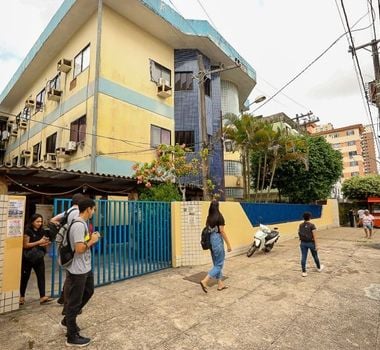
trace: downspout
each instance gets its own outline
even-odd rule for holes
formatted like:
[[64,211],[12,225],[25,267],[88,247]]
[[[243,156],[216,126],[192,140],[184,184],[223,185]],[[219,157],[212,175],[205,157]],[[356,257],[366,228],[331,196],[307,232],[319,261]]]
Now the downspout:
[[97,147],[97,133],[98,111],[99,87],[100,69],[101,47],[102,22],[103,2],[102,0],[98,0],[97,25],[96,55],[95,68],[94,94],[93,113],[92,135],[91,156],[91,172],[94,173],[96,172]]

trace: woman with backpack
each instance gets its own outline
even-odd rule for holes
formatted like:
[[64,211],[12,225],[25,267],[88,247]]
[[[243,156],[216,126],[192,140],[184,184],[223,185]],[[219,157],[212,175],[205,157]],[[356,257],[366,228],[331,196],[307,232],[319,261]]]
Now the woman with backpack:
[[24,233],[23,246],[22,265],[20,289],[20,297],[19,304],[24,306],[25,300],[25,293],[32,269],[35,271],[37,278],[38,286],[40,297],[40,304],[42,305],[53,300],[45,295],[45,271],[44,256],[46,253],[46,248],[50,243],[50,241],[42,227],[43,223],[43,217],[39,214],[34,214],[30,219]]
[[210,234],[211,248],[211,255],[213,263],[213,266],[204,279],[199,282],[204,293],[208,293],[208,281],[212,278],[217,280],[217,290],[221,291],[227,288],[224,284],[222,280],[222,271],[224,263],[225,257],[224,243],[226,243],[228,252],[232,251],[231,250],[231,246],[225,231],[224,229],[225,223],[224,217],[219,210],[219,203],[217,200],[213,200],[210,205],[206,222],[206,226],[210,227],[212,229],[212,233]]

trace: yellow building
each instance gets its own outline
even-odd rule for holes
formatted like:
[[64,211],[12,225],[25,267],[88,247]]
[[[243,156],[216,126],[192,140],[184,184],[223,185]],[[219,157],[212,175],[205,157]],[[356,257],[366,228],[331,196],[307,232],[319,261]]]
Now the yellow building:
[[239,98],[245,100],[255,84],[255,72],[217,32],[205,21],[187,21],[161,0],[98,1],[90,0],[65,0],[0,96],[0,130],[2,134],[2,161],[7,165],[32,165],[110,174],[132,175],[132,165],[138,161],[151,161],[155,155],[154,149],[159,143],[174,144],[175,119],[174,112],[174,93],[175,49],[182,48],[198,49],[213,63],[229,65],[238,59],[244,69],[236,69],[234,73],[226,72],[224,78],[237,85]]

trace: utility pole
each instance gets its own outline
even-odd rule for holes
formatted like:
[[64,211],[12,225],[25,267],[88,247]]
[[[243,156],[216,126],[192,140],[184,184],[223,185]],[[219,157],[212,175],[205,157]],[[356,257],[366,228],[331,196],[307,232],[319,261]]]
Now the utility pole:
[[[380,41],[375,39],[370,42],[356,47],[350,46],[348,51],[353,54],[357,50],[371,46],[374,70],[375,80],[368,83],[368,87],[369,95],[365,91],[367,100],[376,106],[378,110],[378,118],[380,121],[380,73],[379,54],[377,45]],[[375,123],[378,124],[380,123]]]
[[207,131],[207,115],[206,111],[205,90],[205,80],[207,76],[215,73],[219,73],[227,70],[239,68],[241,67],[240,61],[235,58],[235,64],[230,66],[224,67],[223,64],[220,68],[212,70],[205,70],[203,59],[203,55],[199,54],[198,57],[198,70],[199,68],[198,77],[199,94],[200,102],[200,124],[202,141],[201,159],[203,196],[203,200],[210,200],[210,195],[208,190],[209,168],[209,143]]
[[[296,124],[297,123],[299,128],[302,127],[304,127],[306,131],[307,126],[314,123],[319,122],[319,118],[314,116],[313,112],[311,111],[307,112],[309,113],[301,114],[296,114],[296,116],[295,118],[291,118],[292,120],[296,120]],[[303,118],[307,118],[301,125],[300,120],[301,119]]]

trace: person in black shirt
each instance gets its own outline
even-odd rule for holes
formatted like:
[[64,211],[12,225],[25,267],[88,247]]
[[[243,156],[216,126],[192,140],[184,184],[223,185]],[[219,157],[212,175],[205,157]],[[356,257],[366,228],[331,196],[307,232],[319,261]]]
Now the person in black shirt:
[[224,242],[226,243],[228,252],[232,251],[231,250],[231,246],[228,238],[224,229],[225,223],[224,218],[219,209],[219,201],[213,200],[210,205],[208,215],[206,222],[207,227],[208,226],[215,231],[211,233],[210,239],[211,243],[211,255],[213,263],[213,266],[206,276],[200,283],[202,290],[207,294],[208,282],[210,278],[216,279],[218,285],[217,290],[221,291],[227,288],[224,284],[222,278],[223,276],[222,271],[224,264],[225,257]]
[[311,212],[306,212],[303,214],[304,222],[299,225],[299,229],[298,233],[300,241],[301,259],[302,276],[307,277],[306,266],[308,252],[309,248],[317,268],[318,272],[322,272],[324,265],[321,265],[318,255],[318,249],[316,235],[316,226],[310,221],[311,217]]
[[21,273],[20,294],[20,299],[19,304],[22,305],[25,303],[25,294],[32,268],[35,272],[37,277],[38,286],[40,297],[40,304],[42,305],[52,300],[45,295],[45,271],[44,256],[46,252],[46,248],[50,243],[49,238],[44,235],[44,230],[42,229],[43,217],[39,214],[33,214],[25,230],[23,242],[22,269]]

